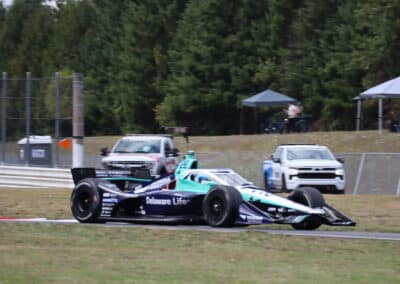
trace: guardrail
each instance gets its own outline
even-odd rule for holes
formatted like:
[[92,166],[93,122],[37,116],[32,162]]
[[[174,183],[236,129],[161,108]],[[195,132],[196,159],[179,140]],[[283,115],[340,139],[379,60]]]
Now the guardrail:
[[0,185],[6,186],[31,187],[63,188],[73,188],[73,183],[71,174],[69,169],[40,168],[38,167],[27,167],[5,166],[0,166]]

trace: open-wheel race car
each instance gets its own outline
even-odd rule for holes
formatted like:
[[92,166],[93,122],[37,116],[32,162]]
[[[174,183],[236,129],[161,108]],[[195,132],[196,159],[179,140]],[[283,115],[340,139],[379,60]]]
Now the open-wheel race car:
[[183,224],[206,224],[217,227],[229,227],[237,225],[249,225],[275,223],[280,224],[289,224],[296,229],[309,230],[317,229],[323,224],[337,226],[355,226],[354,222],[334,208],[328,205],[319,191],[311,187],[300,188],[293,191],[287,198],[267,192],[257,187],[230,169],[200,169],[194,152],[190,150],[173,174],[154,179],[146,169],[133,169],[129,171],[101,170],[90,168],[72,168],[72,173],[75,185],[71,197],[71,208],[73,216],[80,222],[94,223],[115,221],[119,222]]

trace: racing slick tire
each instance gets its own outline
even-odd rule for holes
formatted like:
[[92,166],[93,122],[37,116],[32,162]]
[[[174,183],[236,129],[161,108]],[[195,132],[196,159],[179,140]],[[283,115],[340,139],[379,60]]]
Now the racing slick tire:
[[[96,223],[100,222],[97,219],[101,212],[101,198],[98,187],[98,180],[94,178],[87,178],[77,182],[79,183],[75,186],[71,195],[71,210],[73,215],[79,222],[84,223]],[[106,181],[102,181],[103,184]]]
[[240,205],[242,201],[242,197],[239,191],[232,187],[219,185],[211,189],[206,195],[203,201],[202,207],[205,221],[211,226],[216,227],[229,227],[233,226],[236,219],[238,215]]
[[[321,193],[316,188],[310,187],[302,187],[304,188],[299,188],[291,192],[291,193],[288,197],[289,200],[296,202],[309,207],[314,208],[321,207],[325,205],[325,200]],[[299,230],[314,230],[320,227],[322,223],[322,219],[318,216],[313,215],[306,217],[303,221],[299,223],[291,224],[294,229]]]

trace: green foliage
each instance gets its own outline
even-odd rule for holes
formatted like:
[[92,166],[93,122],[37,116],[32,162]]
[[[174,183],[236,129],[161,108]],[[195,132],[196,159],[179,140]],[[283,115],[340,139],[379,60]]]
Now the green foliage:
[[[400,75],[400,18],[400,0],[342,0],[264,0],[260,1],[244,0],[171,0],[127,1],[89,0],[85,1],[67,0],[56,1],[56,7],[45,5],[43,0],[15,0],[11,6],[5,8],[0,1],[0,71],[7,71],[10,77],[24,77],[28,71],[35,77],[53,77],[55,71],[66,70],[83,73],[85,77],[85,123],[88,135],[119,134],[129,131],[144,132],[158,131],[161,125],[185,125],[191,128],[192,133],[217,134],[230,134],[239,132],[241,100],[269,88],[293,97],[303,102],[305,112],[313,117],[314,129],[354,129],[355,104],[352,99],[366,88]],[[45,99],[46,116],[52,117],[54,84],[46,82],[33,86],[38,102]],[[9,96],[23,97],[24,84],[10,82]],[[364,113],[365,127],[373,127],[375,122],[373,107],[367,105],[368,111]],[[23,99],[12,106],[13,115],[22,117],[24,110]],[[388,113],[399,106],[387,101],[384,108]],[[273,115],[273,109],[259,111],[259,116]],[[25,127],[18,121],[10,131],[14,132]],[[38,117],[38,127],[45,127]],[[247,116],[252,112],[245,110]]]

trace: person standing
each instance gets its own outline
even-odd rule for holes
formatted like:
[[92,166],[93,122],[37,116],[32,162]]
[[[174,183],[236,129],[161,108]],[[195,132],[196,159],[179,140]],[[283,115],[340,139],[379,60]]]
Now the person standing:
[[300,103],[295,104],[290,102],[286,111],[287,115],[287,132],[291,132],[295,130],[294,127],[295,124],[297,119],[300,115],[302,111],[302,108]]

